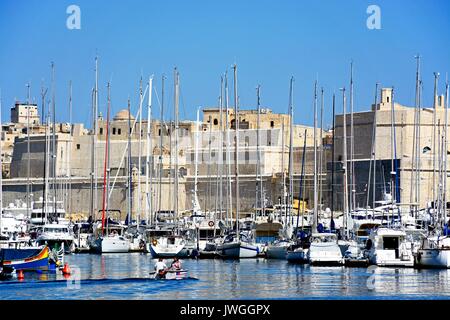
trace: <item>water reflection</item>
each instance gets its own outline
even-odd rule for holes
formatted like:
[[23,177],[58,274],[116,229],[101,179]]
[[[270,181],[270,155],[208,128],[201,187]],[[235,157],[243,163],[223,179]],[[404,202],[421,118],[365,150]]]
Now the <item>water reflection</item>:
[[[81,276],[80,289],[70,288],[60,272],[52,273],[27,273],[23,283],[0,283],[0,299],[262,299],[369,299],[450,298],[450,270],[419,270],[403,268],[377,268],[373,273],[364,268],[324,267],[290,264],[282,260],[249,259],[240,261],[208,260],[183,260],[183,267],[189,270],[190,275],[200,280],[174,281],[159,281],[149,280],[149,273],[153,268],[156,260],[147,254],[135,253],[131,254],[119,254],[97,255],[82,254],[66,256],[66,260],[71,266],[80,268]],[[374,276],[373,291],[367,286],[370,276]]]

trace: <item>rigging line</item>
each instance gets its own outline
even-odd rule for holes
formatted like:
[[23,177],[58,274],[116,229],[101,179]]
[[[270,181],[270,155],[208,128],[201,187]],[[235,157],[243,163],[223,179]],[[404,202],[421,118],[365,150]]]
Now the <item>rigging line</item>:
[[[110,199],[111,196],[116,182],[124,161],[126,152],[128,151],[128,143],[127,145],[124,149],[123,156],[122,154],[121,160],[112,184],[111,189],[108,195],[108,199]],[[135,130],[137,121],[140,115],[140,109],[142,108],[138,108],[132,127],[131,132],[131,136],[132,136]],[[144,98],[148,89],[148,85],[147,84],[144,94]],[[143,100],[139,103],[142,104],[143,104],[144,99],[141,99]]]

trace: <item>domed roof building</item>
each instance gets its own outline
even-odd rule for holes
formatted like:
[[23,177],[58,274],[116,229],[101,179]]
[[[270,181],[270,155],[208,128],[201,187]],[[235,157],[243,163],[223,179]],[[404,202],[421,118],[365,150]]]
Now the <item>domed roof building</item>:
[[[129,113],[127,109],[123,109],[116,113],[116,114],[113,119],[115,121],[128,121],[129,115]],[[132,114],[130,117],[131,120],[134,120],[134,118]]]

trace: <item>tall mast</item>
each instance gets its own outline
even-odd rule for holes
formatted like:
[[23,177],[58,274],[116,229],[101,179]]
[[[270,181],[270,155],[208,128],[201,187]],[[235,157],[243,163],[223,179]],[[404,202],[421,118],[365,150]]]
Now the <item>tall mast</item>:
[[194,150],[195,148],[194,159],[194,194],[195,200],[197,200],[198,188],[198,151],[199,141],[200,129],[201,131],[199,116],[201,107],[198,107],[197,112],[196,128],[195,137],[195,145]]
[[108,165],[109,159],[109,128],[110,106],[110,84],[108,81],[107,88],[107,99],[108,101],[107,116],[105,132],[106,136],[105,143],[105,154],[104,163],[103,184],[103,188],[102,211],[102,235],[106,234],[105,233],[105,222],[106,212],[104,212],[108,210],[108,202],[107,198],[108,198],[109,175],[109,163]]
[[53,61],[51,65],[52,71],[52,117],[53,119],[52,124],[53,128],[52,137],[52,156],[53,160],[52,164],[53,182],[53,197],[52,201],[53,209],[53,213],[54,215],[52,221],[57,218],[56,194],[56,187],[57,189],[56,180],[56,160],[57,156],[56,143],[56,117],[55,96],[54,69],[54,65]]
[[[220,131],[219,138],[219,150],[218,154],[219,154],[218,164],[219,186],[220,184],[219,193],[219,205],[220,219],[223,220],[223,158],[224,160],[223,153],[223,116],[224,94],[224,80],[222,75],[221,78],[220,100],[219,110],[219,133]],[[213,230],[216,232],[216,229]]]
[[227,72],[225,72],[225,99],[226,119],[227,141],[226,151],[227,163],[227,203],[228,201],[227,210],[227,223],[231,222],[232,209],[233,205],[232,204],[232,193],[231,170],[231,157],[230,150],[231,144],[230,131],[230,127],[229,106],[228,83]]
[[377,134],[377,111],[378,89],[378,83],[376,83],[375,93],[374,104],[374,110],[373,131],[372,149],[373,165],[373,176],[372,205],[373,209],[375,208],[376,204],[376,163],[376,144],[377,138],[376,140]]
[[95,169],[95,138],[96,140],[95,127],[96,118],[95,109],[95,89],[93,89],[91,93],[92,113],[92,130],[91,153],[91,158],[90,181],[90,213],[90,218],[94,220],[95,220],[95,203],[94,205],[95,199],[94,181]]
[[418,202],[418,186],[417,182],[420,175],[420,171],[418,169],[418,165],[419,165],[417,160],[420,152],[419,125],[419,115],[420,109],[419,105],[420,93],[420,55],[415,55],[416,63],[416,73],[415,96],[414,128],[413,139],[413,146],[411,172],[410,202],[414,202],[414,211],[416,217],[419,203]]
[[138,133],[139,137],[138,140],[138,174],[137,197],[136,214],[137,230],[139,230],[139,226],[141,218],[141,202],[142,198],[141,185],[141,177],[142,159],[141,161],[142,155],[142,137],[143,133],[142,128],[142,110],[143,100],[142,75],[140,80],[139,101],[139,124]]
[[93,152],[94,163],[93,174],[94,180],[93,178],[94,186],[93,184],[94,194],[94,213],[96,214],[98,210],[98,198],[97,189],[98,185],[97,178],[98,180],[97,167],[97,134],[98,128],[97,130],[98,124],[98,56],[95,59],[95,80],[94,113],[94,145],[93,149],[94,153]]
[[421,127],[420,123],[421,103],[421,86],[420,63],[420,56],[418,55],[415,57],[417,61],[416,80],[416,91],[415,104],[417,112],[416,129],[415,161],[416,163],[415,168],[416,172],[415,177],[415,188],[416,216],[418,212],[417,210],[420,205],[420,173],[421,175],[420,166],[420,159],[421,155],[420,146],[420,131]]
[[[41,215],[43,218],[46,205],[46,199],[47,187],[46,189],[47,181],[46,177],[47,175],[47,164],[46,166],[47,160],[47,124],[46,122],[47,118],[45,114],[45,96],[48,90],[47,87],[44,91],[44,87],[42,82],[41,88],[41,92],[42,114],[42,126],[43,124],[45,130],[44,141],[45,146],[44,157],[44,164],[43,185],[43,203],[42,208]],[[27,216],[29,217],[31,212],[27,212]]]
[[[148,84],[149,92],[147,112],[147,124],[146,151],[146,220],[149,225],[152,220],[151,220],[153,200],[152,196],[153,190],[152,180],[149,184],[149,177],[151,181],[153,174],[153,152],[152,148],[151,125],[152,103],[152,90],[153,76],[150,76]],[[151,159],[149,158],[151,154]]]
[[[160,122],[160,143],[159,150],[160,148],[159,163],[159,182],[158,203],[158,211],[162,210],[161,209],[162,203],[162,182],[163,160],[163,144],[164,122],[164,83],[165,77],[166,76],[162,75],[162,96],[161,101]],[[155,218],[156,220],[156,215]]]
[[[293,120],[294,116],[293,95],[293,87],[294,77],[292,76],[290,80],[290,87],[289,102],[290,122],[289,127],[290,125],[289,156],[289,192],[288,201],[289,219],[292,215],[293,203],[293,173],[294,169],[293,158]],[[287,220],[286,221],[286,227],[287,225]]]
[[262,189],[261,171],[260,166],[261,166],[260,157],[260,85],[258,85],[256,89],[257,99],[257,131],[256,136],[257,144],[256,157],[257,155],[256,174],[256,185],[255,210],[255,214],[256,216],[256,211],[260,205],[262,209],[263,204]]
[[[305,129],[304,134],[304,142],[302,156],[302,163],[300,180],[299,187],[299,203],[297,211],[296,231],[297,229],[298,231],[301,207],[303,207],[303,205],[301,201],[302,199],[303,187],[304,165],[305,163],[306,147],[307,129]],[[302,225],[303,223],[303,215],[302,217]],[[302,216],[303,214],[303,209],[302,211]]]
[[448,129],[448,107],[449,91],[449,87],[448,76],[446,79],[445,106],[445,127],[444,148],[443,152],[444,162],[444,170],[443,174],[444,178],[443,193],[443,215],[444,219],[446,218],[447,206],[447,198],[446,194],[447,190],[447,180],[448,174],[447,165],[447,161],[448,139],[447,133]]
[[178,158],[179,154],[178,147],[179,122],[179,73],[175,67],[174,71],[175,89],[175,112],[174,110],[175,116],[175,144],[175,155],[174,186],[175,184],[174,193],[174,203],[175,215],[178,219],[178,205],[179,207],[178,198],[179,173],[178,164]]
[[[67,209],[68,207],[67,213],[70,214],[72,213],[72,202],[71,191],[72,187],[71,162],[71,153],[73,152],[67,152],[68,162],[67,160],[67,165],[68,187],[68,195],[67,193],[68,198]],[[69,86],[69,140],[69,150],[72,150],[72,82],[70,79]]]
[[[27,83],[27,114],[27,180],[26,193],[27,215],[29,215],[31,207],[30,190],[30,185],[31,187],[30,180],[30,102],[31,104],[30,97],[30,85],[31,84]],[[0,210],[2,209],[0,206]]]
[[348,188],[347,162],[347,140],[346,107],[346,102],[345,87],[340,89],[342,91],[343,107],[343,168],[342,166],[344,182],[343,187],[343,197],[344,201],[343,212],[343,219],[345,235],[346,237],[348,230],[347,226],[348,220],[348,198],[347,194]]
[[131,113],[130,98],[128,98],[127,108],[128,112],[128,116],[127,137],[127,154],[128,152],[127,160],[128,158],[127,165],[128,169],[127,170],[127,178],[128,182],[127,195],[127,211],[128,223],[131,224],[132,218],[132,172],[131,149]]
[[238,242],[240,238],[239,231],[239,216],[240,206],[239,199],[240,201],[239,190],[239,162],[238,164],[239,156],[238,154],[239,150],[239,115],[237,85],[237,66],[235,63],[233,67],[234,73],[234,92],[235,126],[235,191],[236,197],[235,195],[236,217],[236,235]]
[[322,86],[321,88],[321,99],[320,120],[320,131],[319,138],[320,143],[319,166],[319,178],[318,183],[319,187],[318,194],[319,194],[318,199],[319,204],[322,210],[323,200],[323,183],[322,179],[323,173],[324,152],[323,143],[323,122],[324,100],[324,90]]
[[207,191],[208,189],[207,196],[207,203],[205,209],[206,212],[206,208],[210,214],[211,212],[211,196],[212,198],[211,192],[212,188],[211,183],[212,183],[211,172],[211,153],[212,127],[212,117],[213,116],[209,115],[208,120],[209,125],[208,140],[208,153],[207,176]]
[[434,99],[433,106],[434,110],[433,115],[433,136],[432,140],[433,146],[433,176],[432,180],[433,192],[433,206],[435,212],[436,210],[436,177],[435,179],[436,171],[436,128],[437,106],[437,90],[439,74],[440,73],[434,72]]
[[333,130],[332,143],[332,161],[331,166],[332,164],[331,185],[331,220],[329,221],[333,221],[334,209],[334,185],[335,165],[335,137],[336,133],[335,124],[335,93],[333,93],[332,104],[332,126]]
[[350,211],[354,210],[356,206],[356,186],[354,164],[354,128],[353,105],[353,60],[351,63],[350,92],[350,123],[351,121],[350,128],[350,184],[350,188],[351,192],[350,197]]
[[318,220],[318,206],[317,173],[317,119],[317,81],[316,79],[314,86],[314,131],[313,135],[314,139],[314,214],[313,221],[312,232],[317,232]]

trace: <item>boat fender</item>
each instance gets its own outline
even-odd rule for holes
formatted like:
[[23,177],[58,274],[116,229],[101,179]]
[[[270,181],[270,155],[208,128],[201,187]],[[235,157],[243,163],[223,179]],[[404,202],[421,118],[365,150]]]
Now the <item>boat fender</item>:
[[209,221],[208,224],[211,228],[212,227],[214,226],[214,221]]
[[158,243],[159,242],[155,239],[154,240],[153,238],[152,243],[155,247]]
[[19,270],[17,274],[17,278],[18,280],[22,280],[24,279],[24,275],[23,270]]

